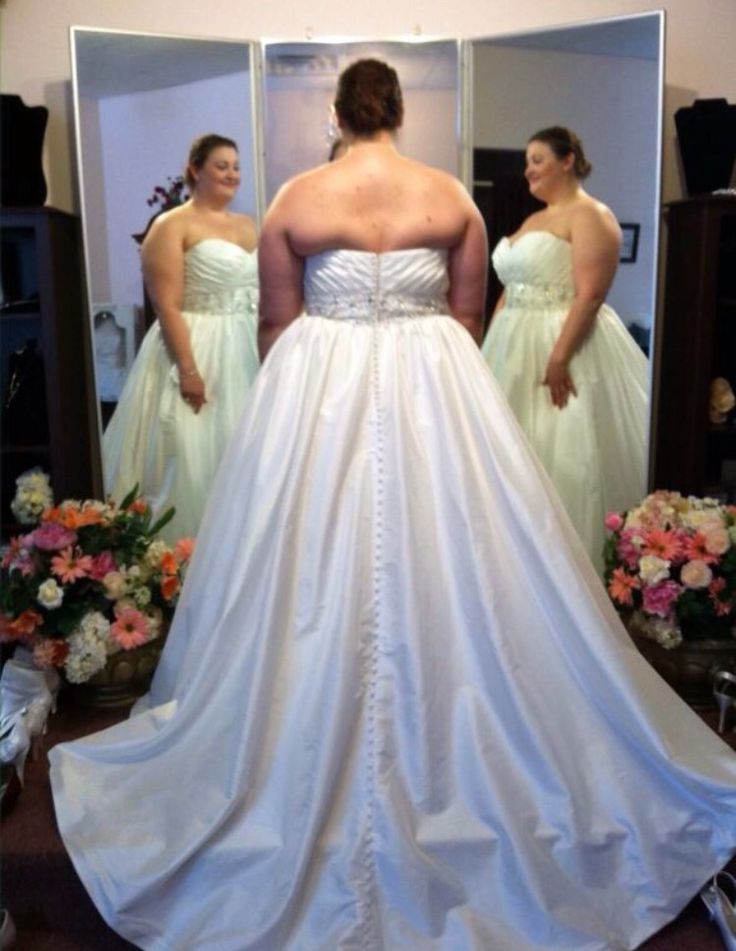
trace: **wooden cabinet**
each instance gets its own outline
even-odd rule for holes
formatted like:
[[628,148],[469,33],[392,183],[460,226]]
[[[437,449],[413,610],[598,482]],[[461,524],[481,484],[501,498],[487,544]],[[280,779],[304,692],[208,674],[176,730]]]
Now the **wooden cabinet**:
[[725,377],[736,392],[736,197],[726,195],[705,195],[667,204],[665,214],[667,248],[663,306],[658,321],[653,394],[656,408],[653,420],[651,481],[654,488],[674,489],[695,495],[714,494],[736,502],[736,410],[729,413],[725,423],[714,424],[709,421],[710,386],[715,377]]
[[5,539],[16,527],[10,509],[17,475],[36,465],[49,473],[56,500],[99,495],[99,442],[91,364],[91,346],[86,303],[83,292],[79,222],[75,216],[47,207],[0,210],[2,251],[0,317],[1,342],[0,387],[3,399],[2,422],[2,535]]

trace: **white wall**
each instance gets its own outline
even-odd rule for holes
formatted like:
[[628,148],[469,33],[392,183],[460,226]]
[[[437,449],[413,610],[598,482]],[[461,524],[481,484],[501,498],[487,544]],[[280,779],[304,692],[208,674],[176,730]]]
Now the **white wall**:
[[[107,257],[115,266],[109,268],[100,249],[95,252],[104,269],[101,273],[90,267],[94,300],[110,300],[119,304],[142,304],[139,250],[131,235],[144,231],[149,219],[160,207],[148,208],[146,203],[156,185],[168,186],[167,177],[173,178],[184,172],[184,162],[192,140],[202,134],[213,132],[232,138],[238,143],[243,169],[242,183],[232,208],[255,216],[256,202],[253,176],[248,172],[252,166],[253,140],[249,103],[251,78],[247,72],[144,93],[100,99],[99,110],[103,152],[106,216],[116,227],[107,229]],[[101,277],[109,269],[109,294],[103,295],[98,289],[98,272]],[[88,209],[87,221],[95,220],[97,209]],[[85,149],[85,183],[87,179],[86,157],[89,150]]]
[[654,308],[652,280],[655,265],[657,159],[657,131],[652,119],[657,87],[657,68],[653,60],[499,46],[495,43],[477,46],[474,56],[474,144],[478,147],[524,149],[531,133],[554,124],[572,127],[582,140],[593,170],[584,187],[611,208],[620,221],[641,224],[637,261],[620,267],[608,300],[626,323],[651,328]]
[[[51,111],[46,141],[46,166],[50,204],[73,211],[76,207],[72,170],[73,154],[68,27],[78,25],[235,39],[275,38],[300,41],[311,36],[407,37],[416,32],[443,37],[489,36],[658,9],[658,5],[635,0],[519,0],[511,5],[505,0],[376,0],[358,5],[336,0],[276,0],[259,4],[244,0],[209,5],[198,0],[181,0],[174,6],[166,0],[9,0],[0,11],[2,58],[0,82],[3,91],[19,94],[29,104],[46,104]],[[672,115],[678,106],[691,104],[692,99],[723,96],[736,103],[736,72],[733,68],[736,27],[736,4],[731,0],[668,0],[660,5],[667,11],[664,198],[675,198],[681,194]]]

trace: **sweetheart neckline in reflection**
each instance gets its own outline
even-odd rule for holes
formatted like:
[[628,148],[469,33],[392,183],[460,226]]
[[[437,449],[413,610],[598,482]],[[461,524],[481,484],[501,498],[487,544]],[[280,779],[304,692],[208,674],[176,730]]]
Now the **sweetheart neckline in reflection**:
[[226,244],[236,248],[248,255],[252,255],[256,253],[257,247],[249,250],[240,245],[235,242],[215,236],[204,238],[196,242],[184,251],[185,256],[186,255],[203,244],[210,242],[217,242]]
[[572,242],[553,232],[545,229],[537,229],[524,232],[512,241],[509,236],[504,236],[501,240],[506,242],[510,248],[514,248],[523,238],[532,235],[548,235],[570,246],[571,246]]

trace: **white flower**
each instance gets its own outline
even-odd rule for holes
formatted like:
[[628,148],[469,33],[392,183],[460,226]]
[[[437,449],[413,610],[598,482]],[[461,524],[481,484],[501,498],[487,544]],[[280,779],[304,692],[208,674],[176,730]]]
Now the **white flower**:
[[653,555],[644,555],[639,562],[639,575],[646,584],[655,584],[669,577],[669,573],[670,562]]
[[145,564],[153,568],[157,568],[160,564],[161,560],[169,549],[168,545],[161,539],[156,539],[149,544],[144,559]]
[[683,584],[687,587],[693,589],[700,589],[708,587],[713,578],[712,570],[705,562],[699,559],[695,559],[686,563],[681,569],[680,578]]
[[58,585],[57,581],[53,578],[49,578],[40,585],[37,592],[37,601],[43,607],[50,610],[60,607],[63,601],[64,591],[62,587]]
[[39,469],[32,469],[23,474],[16,479],[16,492],[10,509],[21,524],[35,524],[44,510],[53,504],[53,494],[50,487],[48,475]]
[[722,525],[711,528],[710,526],[703,530],[705,541],[705,548],[710,554],[717,555],[723,555],[731,546],[729,533]]
[[90,612],[83,617],[79,625],[68,639],[69,653],[64,664],[67,679],[74,683],[82,683],[105,666],[109,652],[108,637],[110,626],[109,621],[99,612]]
[[680,628],[672,621],[665,618],[655,617],[647,615],[646,617],[639,612],[635,612],[633,619],[635,623],[634,628],[635,633],[653,640],[666,649],[671,649],[678,646],[683,640]]
[[144,586],[137,586],[132,592],[132,597],[135,603],[138,608],[144,608],[151,602],[151,592],[149,588]]
[[106,592],[106,596],[111,600],[117,600],[123,596],[127,590],[127,584],[125,576],[122,572],[116,571],[106,573],[103,579],[103,583]]

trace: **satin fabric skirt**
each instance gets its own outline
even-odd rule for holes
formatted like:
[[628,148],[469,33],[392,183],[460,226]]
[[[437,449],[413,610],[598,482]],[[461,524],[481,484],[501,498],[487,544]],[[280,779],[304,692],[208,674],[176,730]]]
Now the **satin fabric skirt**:
[[607,512],[624,510],[639,503],[646,493],[649,409],[649,362],[615,312],[606,305],[599,309],[593,329],[570,363],[570,373],[577,391],[562,410],[554,406],[547,386],[542,385],[548,360],[570,309],[566,306],[545,308],[507,307],[494,316],[483,344],[483,352],[522,428],[543,465],[599,572],[603,572],[604,522]]
[[633,948],[672,918],[736,848],[736,758],[640,657],[620,623],[564,510],[469,335],[448,316],[354,324],[303,316],[282,335],[263,366],[215,482],[182,598],[150,695],[128,722],[51,751],[51,775],[59,827],[81,878],[107,923],[131,941],[150,951],[608,951]]
[[186,312],[182,315],[189,329],[193,354],[205,384],[206,403],[197,415],[180,395],[178,374],[167,351],[158,320],[149,328],[134,362],[115,411],[103,434],[102,457],[106,492],[119,502],[137,484],[150,503],[156,519],[173,505],[176,515],[160,534],[171,544],[181,537],[196,536],[215,474],[229,439],[242,412],[248,390],[259,366],[256,342],[256,316],[243,308],[242,313],[220,314]]

